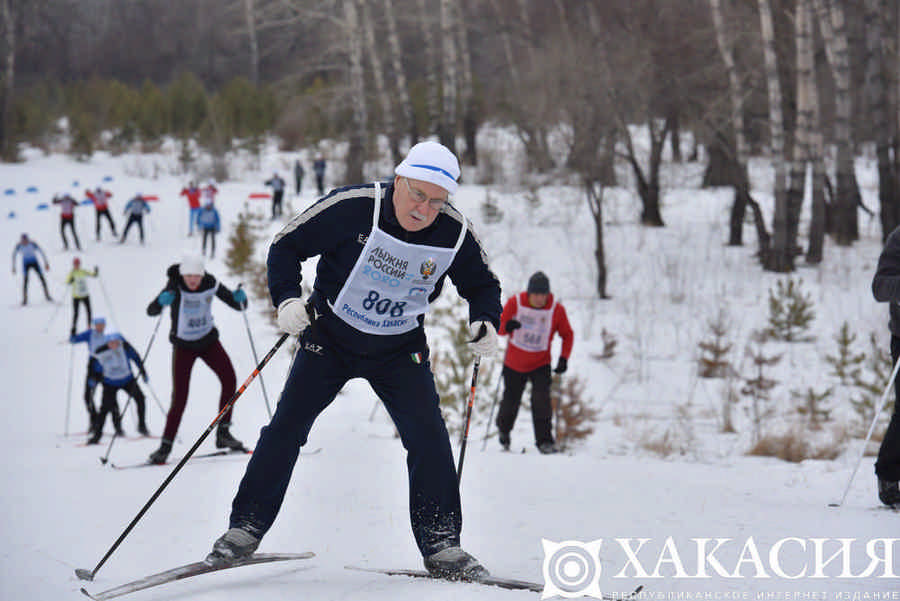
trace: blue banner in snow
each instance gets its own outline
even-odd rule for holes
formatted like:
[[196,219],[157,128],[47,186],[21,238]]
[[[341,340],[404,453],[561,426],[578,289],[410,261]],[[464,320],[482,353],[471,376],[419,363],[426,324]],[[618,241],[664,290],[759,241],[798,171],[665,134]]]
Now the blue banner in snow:
[[72,184],[73,187],[77,187],[79,186],[79,182],[78,180],[74,180]]
[[113,179],[113,177],[111,176],[105,176],[102,181],[105,182],[111,182]]
[[45,203],[41,203],[36,206],[36,210],[45,210],[49,209],[49,204]]
[[12,219],[16,217],[16,213],[14,211],[10,211],[7,218]]
[[38,192],[38,188],[35,186],[31,186],[27,188],[26,187],[26,192],[31,193],[36,193]]
[[10,195],[15,195],[15,190],[11,188],[4,190],[4,194],[7,195],[12,196]]
[[80,201],[79,205],[83,206],[86,205],[90,205],[92,204],[92,200],[88,199],[83,199],[85,200]]

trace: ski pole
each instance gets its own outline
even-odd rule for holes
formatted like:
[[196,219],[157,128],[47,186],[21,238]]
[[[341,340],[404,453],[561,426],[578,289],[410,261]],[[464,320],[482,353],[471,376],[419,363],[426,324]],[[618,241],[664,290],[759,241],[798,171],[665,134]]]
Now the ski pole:
[[[153,331],[141,360],[141,365],[144,366],[158,331],[163,316],[162,311],[158,318]],[[155,392],[151,386],[148,380],[145,382],[156,404],[163,414],[164,417],[167,417],[167,411],[163,406]]]
[[43,331],[48,332],[50,328],[55,321],[63,305],[64,304],[60,301],[56,306],[52,314],[50,319],[45,327]]
[[837,503],[829,503],[829,507],[839,507],[843,505],[852,484],[854,478],[859,468],[865,453],[866,447],[872,435],[879,416],[883,410],[890,390],[893,385],[899,369],[900,369],[900,359],[899,357],[894,366],[886,387],[883,393],[863,445],[858,459],[852,472],[840,501]]
[[70,416],[71,396],[73,375],[74,355],[74,344],[70,343],[68,376],[67,387],[67,398],[65,420],[65,426],[64,433],[67,438],[69,431]]
[[[110,298],[106,290],[105,286],[103,282],[103,278],[98,274],[97,279],[104,297],[107,307],[111,316],[116,324],[120,324],[114,312],[112,302],[111,304]],[[118,326],[121,327],[121,325]]]
[[562,436],[563,432],[562,427],[562,411],[561,406],[562,402],[561,393],[561,386],[562,374],[554,375],[552,377],[551,389],[555,391],[555,399],[556,404],[555,409],[555,436],[558,448],[561,452],[563,448],[562,441]]
[[[115,430],[109,444],[105,456],[100,458],[100,462],[104,465],[106,465],[114,443],[118,436],[119,429],[115,427],[114,431]],[[119,417],[119,424],[126,413],[132,399],[131,394],[128,394],[128,398],[121,412],[119,412],[118,419]]]
[[499,396],[499,392],[502,379],[502,368],[500,374],[499,374],[491,406],[485,434],[483,439],[482,452],[486,449],[488,439],[490,434],[490,430],[492,423],[494,410],[497,404]]
[[470,393],[467,406],[465,422],[462,439],[457,471],[458,477],[458,484],[461,483],[461,479],[463,464],[467,443],[468,433],[475,396],[477,379],[481,358],[479,354],[475,359],[472,376]]
[[[250,344],[254,362],[258,362],[258,356],[256,351],[249,324],[249,321],[246,315],[246,303],[241,311],[244,321]],[[259,379],[266,408],[270,419],[272,418],[272,414],[263,377],[260,375]],[[242,289],[242,284],[238,284],[238,289]]]
[[104,556],[92,570],[79,568],[74,571],[78,579],[91,581],[98,571],[130,532],[141,518],[160,495],[202,443],[209,435],[221,419],[232,407],[240,396],[290,335],[284,332],[271,349],[256,367],[246,380],[225,405],[209,426],[201,435],[191,448],[179,462],[114,543]]

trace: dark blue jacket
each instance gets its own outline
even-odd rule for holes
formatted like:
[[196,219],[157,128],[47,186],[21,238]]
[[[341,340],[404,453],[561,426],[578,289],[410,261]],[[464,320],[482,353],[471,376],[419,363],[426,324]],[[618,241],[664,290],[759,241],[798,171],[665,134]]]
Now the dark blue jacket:
[[[275,238],[269,250],[267,262],[269,288],[273,303],[277,307],[284,299],[301,297],[301,261],[320,255],[312,300],[320,316],[316,326],[331,342],[345,351],[364,356],[398,352],[413,352],[423,350],[425,343],[423,316],[419,318],[419,327],[407,333],[387,336],[367,334],[352,327],[333,314],[326,300],[333,303],[359,256],[372,227],[374,204],[374,183],[335,189],[292,220]],[[441,292],[445,278],[449,276],[459,294],[469,304],[469,321],[488,320],[498,329],[501,310],[499,281],[488,266],[486,256],[470,224],[464,241],[447,272],[438,280],[429,301],[433,301]],[[465,218],[451,205],[447,205],[429,227],[417,232],[403,230],[396,218],[392,202],[393,183],[384,183],[382,189],[381,213],[378,227],[393,237],[408,243],[452,248],[458,239],[462,222]]]

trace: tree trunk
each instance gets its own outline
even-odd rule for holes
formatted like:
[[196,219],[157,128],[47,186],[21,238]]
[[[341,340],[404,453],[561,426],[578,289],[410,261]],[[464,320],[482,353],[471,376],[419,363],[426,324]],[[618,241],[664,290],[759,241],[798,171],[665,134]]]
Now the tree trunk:
[[624,133],[628,160],[634,174],[638,193],[642,203],[642,210],[640,220],[642,225],[656,227],[664,227],[665,224],[661,216],[660,205],[660,194],[659,173],[662,161],[662,152],[668,133],[668,123],[664,125],[661,132],[656,132],[652,115],[648,120],[648,127],[651,145],[648,170],[646,176],[641,167],[635,151],[631,135],[626,129]]
[[0,158],[13,161],[17,155],[11,127],[11,109],[13,100],[15,77],[16,42],[15,33],[15,22],[9,0],[1,0],[2,4],[3,29],[6,41],[5,46],[4,76],[3,80],[4,86],[2,94],[2,106],[0,106]]
[[426,8],[426,0],[418,0],[420,26],[423,38],[425,65],[426,98],[427,116],[426,133],[431,134],[440,133],[440,121],[441,113],[439,91],[440,84],[438,58],[435,43],[437,36],[433,33],[431,12]]
[[778,272],[793,272],[793,251],[795,243],[790,238],[790,207],[786,185],[784,135],[781,88],[778,75],[778,69],[773,20],[769,0],[758,0],[769,105],[769,116],[772,158],[775,172],[774,193],[773,239],[771,251],[763,264],[765,269]]
[[439,141],[456,155],[457,96],[456,95],[458,85],[457,66],[457,51],[455,39],[454,12],[451,4],[456,0],[440,0],[440,28],[442,44],[442,83],[441,87],[443,94],[441,116],[439,123]]
[[848,44],[848,36],[843,9],[838,1],[830,0],[829,9],[831,25],[833,32],[833,46],[835,90],[835,122],[834,133],[837,150],[836,179],[836,195],[833,203],[834,211],[834,234],[836,243],[843,246],[850,245],[859,238],[857,212],[860,196],[853,163],[853,146],[850,122],[851,116],[850,68]]
[[729,227],[729,246],[742,246],[743,224],[747,202],[750,197],[750,188],[746,162],[747,144],[744,133],[743,108],[744,91],[742,87],[734,56],[733,42],[726,28],[720,0],[710,0],[718,48],[728,75],[733,147],[722,136],[714,135],[709,150],[710,161],[704,177],[704,185],[730,185],[734,187],[734,200],[730,214]]
[[463,136],[465,144],[465,149],[462,154],[462,162],[471,165],[477,165],[477,155],[476,140],[478,125],[474,94],[474,79],[472,73],[472,64],[468,41],[468,35],[467,20],[465,14],[465,4],[462,0],[451,4],[455,6],[454,27],[460,59],[460,99],[461,103]]
[[249,44],[249,54],[250,70],[249,77],[254,86],[258,86],[259,82],[259,49],[257,35],[254,0],[244,0],[245,17],[248,34]]
[[[413,145],[418,142],[419,136],[411,99],[409,94],[405,72],[402,61],[402,55],[393,7],[392,0],[384,0],[384,11],[387,27],[388,43],[390,50],[392,67],[395,81],[395,93],[397,94],[402,118],[406,123],[407,130],[410,138],[409,143]],[[398,164],[402,159],[398,148],[396,152],[392,149],[394,164]]]
[[594,254],[598,272],[597,279],[597,292],[600,299],[609,299],[606,291],[607,279],[607,272],[605,264],[604,237],[602,203],[603,189],[602,184],[589,179],[584,182],[588,204],[592,214],[595,227],[595,252]]
[[394,117],[393,106],[390,100],[392,96],[386,88],[383,73],[383,68],[378,45],[375,38],[374,28],[369,9],[369,0],[359,0],[362,18],[362,26],[364,33],[365,53],[369,58],[373,76],[375,91],[380,107],[383,129],[387,136],[394,164],[398,164],[402,159],[399,148],[399,138]]
[[348,71],[352,121],[349,134],[349,146],[346,159],[346,181],[351,182],[363,182],[363,172],[367,135],[367,114],[363,65],[363,52],[362,43],[359,37],[359,21],[356,4],[356,0],[343,0],[346,23],[346,37],[349,55],[349,67]]
[[[795,131],[790,170],[790,182],[788,195],[789,205],[789,238],[797,245],[800,215],[805,192],[807,165],[811,155],[810,146],[815,125],[813,101],[815,86],[814,59],[811,0],[798,0],[795,12],[796,64],[796,91],[797,117],[795,121]],[[796,247],[792,251],[799,255],[802,251]]]
[[888,117],[889,97],[885,65],[886,61],[885,49],[882,43],[883,28],[878,0],[865,0],[865,33],[866,49],[865,94],[869,116],[872,122],[876,151],[879,179],[880,218],[883,242],[900,222],[900,200],[898,196],[896,174],[891,158],[891,146],[892,128]]
[[[812,170],[811,216],[809,228],[807,253],[805,259],[808,264],[815,265],[822,262],[824,249],[826,204],[825,197],[825,185],[826,173],[824,159],[824,144],[822,130],[822,118],[819,99],[819,92],[815,75],[813,68],[809,91],[809,101],[811,120],[808,143],[809,160]],[[815,16],[818,9],[815,5],[816,0],[808,7],[810,20],[810,25],[814,30],[814,23],[818,21]]]

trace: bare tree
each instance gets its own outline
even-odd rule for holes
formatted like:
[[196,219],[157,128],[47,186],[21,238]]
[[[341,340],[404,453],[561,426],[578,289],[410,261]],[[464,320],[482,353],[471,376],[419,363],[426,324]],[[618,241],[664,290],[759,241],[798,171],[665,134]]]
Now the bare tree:
[[465,17],[465,4],[464,0],[451,3],[455,9],[454,18],[454,32],[456,37],[459,54],[460,78],[460,99],[463,136],[465,143],[465,149],[462,155],[463,162],[473,165],[477,165],[477,158],[476,139],[478,123],[476,112],[471,54],[469,49],[467,21]]
[[348,134],[349,146],[346,161],[346,177],[348,181],[363,182],[363,169],[367,144],[368,117],[365,92],[362,43],[359,37],[359,23],[356,0],[343,0],[346,38],[349,47],[348,52],[349,67],[348,71],[349,99],[351,105],[351,122]]
[[781,85],[779,79],[774,24],[769,0],[758,0],[765,63],[764,67],[767,85],[769,105],[770,142],[774,173],[774,199],[773,236],[772,247],[767,255],[761,255],[762,264],[766,269],[781,272],[793,271],[793,253],[795,242],[790,239],[790,209],[786,183],[784,131],[783,121]]
[[858,229],[857,207],[861,200],[853,163],[853,148],[851,128],[850,60],[847,40],[848,34],[842,4],[835,0],[829,0],[829,9],[825,15],[820,11],[819,16],[829,16],[833,35],[831,39],[832,47],[830,54],[833,58],[832,69],[835,81],[835,115],[834,136],[837,149],[836,178],[836,188],[833,200],[833,218],[830,230],[834,233],[835,242],[840,245],[849,245],[859,238]]
[[359,0],[362,17],[362,27],[364,31],[365,53],[369,58],[372,71],[375,90],[375,94],[378,99],[381,115],[381,123],[388,138],[389,146],[394,164],[398,164],[402,159],[399,147],[399,135],[396,127],[391,100],[393,96],[386,88],[384,80],[382,63],[375,37],[374,24],[369,9],[369,0]]
[[427,118],[426,131],[430,134],[439,133],[441,113],[439,90],[440,80],[439,72],[440,68],[435,41],[438,37],[433,32],[433,12],[428,9],[427,2],[432,0],[418,0],[420,30],[422,34],[422,44],[425,50],[424,54],[426,58],[425,73]]
[[[751,196],[747,165],[748,148],[744,128],[744,92],[734,55],[734,44],[730,30],[726,28],[722,7],[721,0],[710,0],[717,44],[728,75],[728,89],[731,109],[730,120],[732,128],[731,141],[719,145],[732,150],[729,167],[725,170],[730,183],[734,188],[734,196],[729,223],[729,245],[738,246],[742,244],[743,223],[747,205],[752,202],[756,209],[755,215],[761,214]],[[758,227],[765,233],[765,223],[758,223]],[[766,247],[768,242],[766,233]]]
[[871,118],[876,147],[879,181],[880,215],[883,242],[900,221],[900,173],[896,168],[897,162],[891,160],[892,135],[896,141],[896,126],[892,127],[890,121],[896,122],[896,118],[889,119],[890,98],[886,65],[887,54],[884,39],[887,28],[883,27],[882,16],[878,0],[866,0],[865,5],[866,74],[865,89],[868,110]]
[[248,37],[249,45],[250,81],[255,85],[259,85],[259,46],[257,36],[257,30],[255,8],[255,0],[244,0],[244,11]]
[[440,36],[442,44],[441,79],[441,88],[443,93],[438,133],[440,142],[456,154],[456,127],[457,123],[456,112],[458,79],[457,72],[457,47],[455,37],[455,12],[452,7],[454,0],[440,0]]
[[2,33],[5,40],[3,72],[3,78],[2,101],[0,101],[0,157],[11,160],[16,157],[15,142],[12,138],[11,123],[11,112],[14,96],[16,68],[16,26],[15,11],[18,7],[15,0],[1,0],[0,8],[2,12]]
[[[807,143],[808,158],[811,165],[812,181],[811,212],[806,259],[807,264],[818,264],[823,260],[824,242],[825,237],[826,205],[825,195],[826,173],[824,158],[824,142],[822,130],[822,116],[815,70],[813,66],[808,92],[809,109],[811,121]],[[820,10],[821,0],[814,0],[806,7],[809,15],[810,27],[814,30],[815,24],[820,22],[817,15]],[[809,50],[814,53],[814,40]]]
[[[388,43],[390,50],[392,70],[394,75],[395,89],[402,118],[405,122],[410,140],[411,146],[418,141],[419,135],[411,100],[408,89],[406,74],[402,61],[402,55],[392,0],[384,0],[384,12],[387,28]],[[400,159],[399,154],[393,157],[395,163],[399,163]]]

